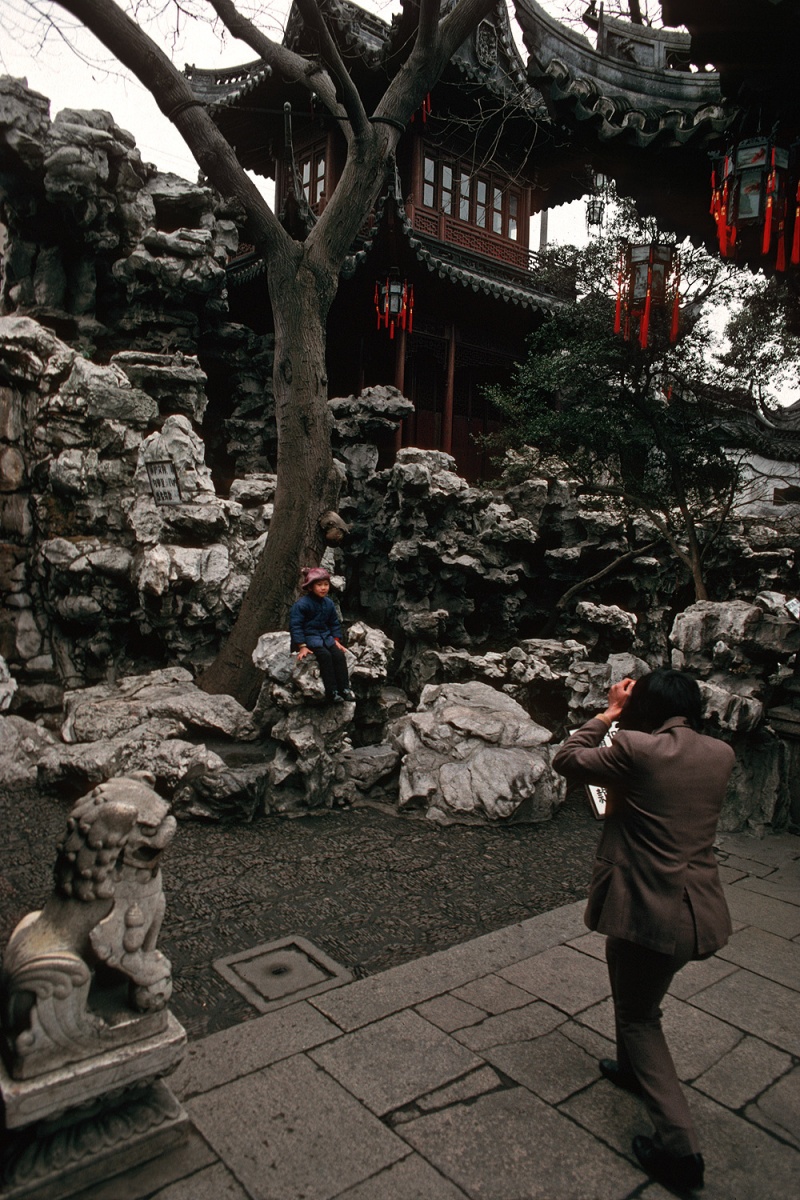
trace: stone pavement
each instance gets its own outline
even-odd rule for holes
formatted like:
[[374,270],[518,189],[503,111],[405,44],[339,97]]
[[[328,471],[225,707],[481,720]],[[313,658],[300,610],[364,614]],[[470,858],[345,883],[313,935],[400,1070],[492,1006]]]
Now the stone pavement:
[[[189,1111],[193,1131],[185,1147],[82,1194],[80,1200],[478,1200],[666,1200],[670,1193],[644,1176],[631,1154],[631,1138],[651,1129],[641,1102],[597,1076],[597,1058],[614,1055],[612,1015],[601,937],[585,932],[580,901],[377,974],[290,1003],[195,1042],[170,1083]],[[800,1155],[800,838],[788,834],[763,838],[728,834],[720,836],[720,863],[736,931],[728,945],[710,960],[691,964],[677,976],[664,1006],[665,1029],[699,1126],[707,1167],[706,1200],[764,1200],[796,1194]]]

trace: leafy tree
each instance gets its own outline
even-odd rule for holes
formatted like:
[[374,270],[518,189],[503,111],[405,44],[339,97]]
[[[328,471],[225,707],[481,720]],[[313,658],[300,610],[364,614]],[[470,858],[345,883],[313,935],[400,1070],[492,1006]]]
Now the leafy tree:
[[111,0],[55,0],[60,7],[80,21],[150,92],[161,110],[179,131],[206,177],[223,196],[238,201],[247,215],[247,238],[266,260],[268,291],[275,322],[274,389],[278,430],[277,487],[270,535],[233,630],[221,652],[199,682],[210,692],[229,692],[246,704],[253,702],[260,679],[250,655],[262,631],[283,627],[301,564],[318,562],[321,547],[318,516],[336,506],[337,480],[332,461],[325,361],[325,327],[341,268],[357,234],[381,192],[399,137],[459,46],[492,8],[495,0],[461,0],[443,17],[441,0],[424,0],[405,6],[392,62],[387,64],[387,86],[373,113],[367,112],[327,23],[325,0],[295,0],[304,20],[316,38],[316,54],[307,59],[277,43],[239,11],[232,0],[192,0],[175,6],[182,20],[210,15],[289,83],[302,86],[339,121],[346,141],[346,160],[338,186],[304,242],[292,238],[267,204],[204,107],[197,103],[186,79],[136,18],[147,7],[132,0],[123,7]]
[[724,415],[738,395],[719,387],[714,334],[707,320],[709,304],[729,298],[739,285],[733,273],[686,243],[681,249],[683,330],[674,345],[668,338],[668,317],[652,324],[647,347],[614,333],[614,298],[609,285],[613,277],[618,234],[638,234],[638,241],[655,240],[650,223],[638,221],[630,205],[623,207],[609,236],[575,255],[579,299],[550,316],[529,338],[527,360],[517,368],[511,388],[493,390],[492,399],[505,415],[503,439],[507,445],[536,447],[542,456],[566,468],[587,489],[614,497],[631,513],[645,514],[691,575],[697,599],[708,599],[703,567],[705,556],[732,511],[741,479],[741,456],[728,446]]
[[769,278],[760,275],[752,277],[726,327],[729,348],[720,356],[723,367],[753,399],[755,406],[768,412],[776,407],[776,395],[797,392],[800,387],[800,309],[797,280],[774,275]]

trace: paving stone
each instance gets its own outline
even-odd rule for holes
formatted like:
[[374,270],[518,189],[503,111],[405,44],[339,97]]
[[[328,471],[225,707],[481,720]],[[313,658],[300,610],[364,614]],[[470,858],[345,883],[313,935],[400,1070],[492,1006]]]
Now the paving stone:
[[754,1104],[749,1106],[745,1113],[749,1119],[761,1124],[800,1147],[800,1066],[776,1081]]
[[486,1059],[501,1071],[536,1094],[550,1104],[557,1104],[573,1093],[588,1086],[596,1080],[598,1072],[597,1060],[563,1035],[558,1031],[527,1041],[496,1046],[484,1052]]
[[566,943],[571,947],[600,960],[605,963],[606,959],[605,949],[606,941],[605,936],[595,932],[589,932],[581,937]]
[[406,1155],[408,1149],[398,1137],[304,1055],[297,1055],[190,1100],[187,1105],[192,1120],[226,1165],[230,1167],[253,1200],[330,1200]]
[[776,1200],[796,1193],[800,1167],[800,1153],[777,1140],[766,1132],[691,1088],[687,1090],[691,1111],[695,1120],[706,1165],[706,1184],[702,1194],[704,1200]]
[[592,1005],[609,993],[610,988],[606,966],[595,958],[563,945],[555,947],[500,972],[504,978],[568,1013],[573,1014]]
[[796,905],[800,905],[800,860],[795,860],[772,872],[768,877],[760,879],[752,876],[742,880],[739,886],[743,889],[751,891]]
[[552,1030],[564,1021],[564,1014],[542,1002],[534,1002],[521,1009],[517,1009],[486,1019],[482,1024],[453,1032],[453,1038],[480,1054],[490,1047],[510,1043],[517,1043],[544,1035]]
[[501,1080],[490,1067],[484,1066],[465,1077],[446,1087],[438,1089],[424,1096],[419,1097],[416,1103],[421,1111],[433,1111],[444,1107],[494,1090],[501,1085]]
[[800,991],[800,948],[783,938],[756,928],[748,928],[733,935],[728,944],[718,952],[719,956],[748,970],[787,987]]
[[616,1038],[613,1003],[611,997],[610,997],[576,1015],[576,1020],[593,1030],[601,1036],[615,1044]]
[[450,1032],[475,1023],[486,1018],[487,1012],[461,1000],[448,993],[443,996],[436,997],[417,1006],[416,1011],[427,1020],[445,1032]]
[[707,959],[690,962],[676,974],[670,986],[669,993],[682,999],[686,999],[735,971],[736,966],[723,960],[716,956]]
[[[569,1020],[559,1027],[559,1032],[587,1052],[597,1064],[601,1058],[616,1058],[616,1045],[614,1039],[608,1039],[587,1026],[580,1024],[579,1020]],[[599,1071],[596,1064],[595,1074]]]
[[310,1057],[378,1115],[383,1115],[482,1065],[481,1060],[456,1041],[412,1011],[405,1011],[347,1035],[310,1053]]
[[[168,1186],[152,1195],[152,1200],[249,1200],[248,1194],[240,1185],[228,1169],[218,1163],[190,1177]],[[124,1200],[121,1195],[118,1200]]]
[[662,1027],[679,1077],[683,1080],[694,1079],[717,1062],[742,1039],[742,1031],[727,1021],[720,1019],[668,994],[662,1004]]
[[732,918],[749,926],[753,926],[781,937],[790,939],[800,934],[800,905],[789,904],[781,900],[737,886],[725,887],[725,896]]
[[800,838],[791,834],[773,834],[760,838],[740,833],[721,834],[718,843],[720,852],[729,855],[737,855],[746,860],[754,860],[758,863],[776,866],[780,866],[800,857]]
[[691,1004],[735,1024],[739,1028],[796,1055],[800,1054],[800,1009],[797,992],[756,974],[741,969],[691,998]]
[[[726,1021],[717,1019],[706,1011],[698,1011],[693,1000],[690,1005],[667,994],[662,1005],[662,1026],[680,1079],[692,1079],[711,1067],[741,1039],[741,1031]],[[602,1003],[580,1013],[576,1020],[599,1034],[614,1045],[616,1044],[613,1004],[610,998]]]
[[530,993],[514,986],[498,975],[492,974],[478,979],[455,990],[452,994],[458,998],[481,1008],[487,1013],[495,1015],[530,1003]]
[[742,876],[752,875],[757,877],[770,875],[775,869],[774,863],[762,863],[755,860],[733,855],[728,855],[719,864],[720,871],[724,869],[733,871]]
[[479,1098],[476,1102],[427,1115],[403,1127],[403,1137],[475,1200],[590,1200],[616,1200],[628,1196],[641,1181],[641,1175],[626,1160],[604,1147],[576,1125],[523,1088],[514,1088]]
[[718,864],[718,870],[719,876],[723,884],[729,885],[747,877],[747,872],[743,869],[737,869],[726,862]]
[[467,1200],[466,1194],[437,1171],[418,1155],[412,1153],[408,1157],[389,1167],[372,1178],[339,1195],[336,1200]]
[[138,1200],[155,1195],[161,1196],[166,1188],[178,1180],[198,1178],[205,1168],[218,1161],[215,1154],[195,1130],[190,1127],[187,1142],[182,1145],[104,1182],[96,1183],[89,1188],[71,1195],[70,1200]]
[[555,911],[541,914],[517,925],[508,927],[334,990],[313,999],[314,1006],[345,1030],[350,1031],[464,985],[478,977],[502,969],[576,936],[583,927],[582,916],[586,902],[580,901]]
[[300,1001],[291,1006],[259,1017],[189,1044],[186,1056],[170,1080],[170,1087],[180,1099],[200,1093],[341,1035],[341,1031],[306,1002]]
[[788,1070],[792,1062],[789,1056],[757,1038],[746,1036],[718,1062],[694,1081],[694,1086],[730,1109],[737,1110],[765,1090],[771,1083]]
[[636,1193],[639,1200],[674,1200],[675,1194],[656,1182],[652,1182],[641,1191]]
[[558,1108],[559,1113],[565,1114],[595,1136],[598,1140],[630,1160],[631,1164],[638,1174],[638,1183],[642,1182],[643,1177],[633,1154],[631,1145],[633,1137],[640,1134],[651,1136],[653,1131],[646,1109],[642,1101],[600,1077],[593,1086],[566,1099]]

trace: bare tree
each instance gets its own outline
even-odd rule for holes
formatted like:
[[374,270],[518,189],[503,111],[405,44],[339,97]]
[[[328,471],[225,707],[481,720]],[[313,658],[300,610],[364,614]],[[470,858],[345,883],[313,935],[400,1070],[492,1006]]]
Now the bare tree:
[[[58,5],[77,19],[151,92],[160,110],[178,130],[207,178],[223,196],[239,201],[248,216],[248,236],[267,263],[267,284],[275,325],[274,390],[278,433],[277,486],[270,534],[235,625],[224,647],[199,682],[208,692],[228,692],[247,705],[254,701],[260,679],[250,657],[261,632],[283,627],[301,564],[317,562],[321,548],[318,518],[336,503],[337,483],[332,461],[325,358],[326,323],[342,266],[358,232],[381,192],[389,165],[402,132],[452,56],[494,4],[494,0],[461,0],[443,17],[440,0],[420,0],[399,63],[373,113],[368,113],[340,54],[320,0],[296,0],[303,19],[316,38],[315,57],[305,58],[270,38],[238,10],[232,0],[206,0],[218,20],[287,81],[312,93],[341,124],[348,151],[339,184],[306,240],[291,238],[241,166],[234,150],[195,97],[185,77],[133,16],[112,0],[57,0]],[[404,21],[414,10],[407,6]]]

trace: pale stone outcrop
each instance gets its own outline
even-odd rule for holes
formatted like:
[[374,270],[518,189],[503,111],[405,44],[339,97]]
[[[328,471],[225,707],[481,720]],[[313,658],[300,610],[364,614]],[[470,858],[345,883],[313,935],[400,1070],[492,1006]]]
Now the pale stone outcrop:
[[402,754],[398,803],[402,809],[421,808],[429,819],[442,822],[508,819],[513,816],[530,821],[547,820],[564,798],[564,784],[550,769],[549,731],[535,723],[515,701],[482,682],[425,687],[417,711],[392,724],[391,738]]

